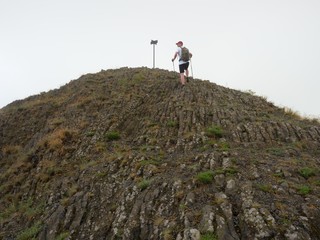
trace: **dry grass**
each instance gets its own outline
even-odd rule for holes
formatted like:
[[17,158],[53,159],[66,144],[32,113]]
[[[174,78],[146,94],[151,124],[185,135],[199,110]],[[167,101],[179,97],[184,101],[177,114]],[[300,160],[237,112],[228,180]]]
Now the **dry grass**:
[[66,128],[60,128],[55,130],[50,134],[49,134],[43,139],[41,140],[39,145],[45,148],[47,148],[51,151],[57,151],[62,154],[64,153],[64,145],[71,141],[73,137],[77,136],[77,132],[73,130]]
[[21,146],[17,145],[5,145],[1,150],[1,151],[5,156],[13,154],[16,154],[20,152],[22,148]]
[[285,114],[289,116],[290,117],[292,117],[299,120],[303,120],[303,117],[298,113],[300,112],[298,112],[286,107],[285,109],[284,107],[284,110]]

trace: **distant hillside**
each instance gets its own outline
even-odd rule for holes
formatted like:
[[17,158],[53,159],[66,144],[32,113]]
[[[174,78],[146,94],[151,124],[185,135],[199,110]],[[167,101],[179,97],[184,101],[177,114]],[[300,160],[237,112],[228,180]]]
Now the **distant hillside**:
[[320,126],[318,122],[300,118],[294,114],[289,113],[258,96],[222,87],[208,81],[193,79],[183,88],[179,83],[179,74],[165,70],[142,68],[122,68],[85,75],[56,90],[11,103],[0,111],[0,239],[135,239],[193,240],[238,239],[320,239]]

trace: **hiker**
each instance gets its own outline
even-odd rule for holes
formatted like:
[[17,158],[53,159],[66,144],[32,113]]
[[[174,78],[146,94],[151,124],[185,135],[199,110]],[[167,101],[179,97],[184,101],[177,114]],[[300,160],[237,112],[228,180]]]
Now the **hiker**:
[[192,56],[192,55],[186,47],[183,47],[183,43],[184,42],[180,41],[176,43],[177,47],[178,47],[175,53],[173,59],[172,57],[172,62],[177,58],[175,57],[179,56],[179,68],[181,84],[184,86],[186,82],[185,79],[184,73],[186,73],[187,82],[189,79],[189,73],[188,69],[189,65],[189,61]]

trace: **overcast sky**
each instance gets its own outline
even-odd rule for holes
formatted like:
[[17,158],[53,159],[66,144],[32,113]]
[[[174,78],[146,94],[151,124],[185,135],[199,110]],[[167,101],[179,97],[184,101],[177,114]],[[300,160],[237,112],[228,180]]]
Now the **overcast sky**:
[[[213,82],[223,86],[243,91],[250,90],[279,106],[285,106],[305,116],[320,117],[320,0],[186,0],[182,1],[162,0],[30,0],[0,0],[0,109],[15,100],[57,88],[84,74],[97,72],[103,69],[111,69],[123,67],[152,67],[152,50],[151,39],[160,41],[156,47],[156,67],[173,71],[171,59],[176,49],[175,43],[181,39],[193,54],[192,65],[194,77]],[[174,68],[177,70],[177,61]]]

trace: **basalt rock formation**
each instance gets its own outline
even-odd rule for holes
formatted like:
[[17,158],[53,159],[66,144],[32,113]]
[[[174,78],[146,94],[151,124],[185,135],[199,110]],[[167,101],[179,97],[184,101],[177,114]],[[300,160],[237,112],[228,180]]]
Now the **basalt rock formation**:
[[0,111],[0,239],[136,239],[195,240],[234,239],[320,239],[320,123],[303,118],[276,106],[266,100],[253,94],[225,88],[208,81],[192,79],[183,88],[179,83],[179,74],[165,70],[141,68],[123,68],[85,75],[58,89],[9,104]]

